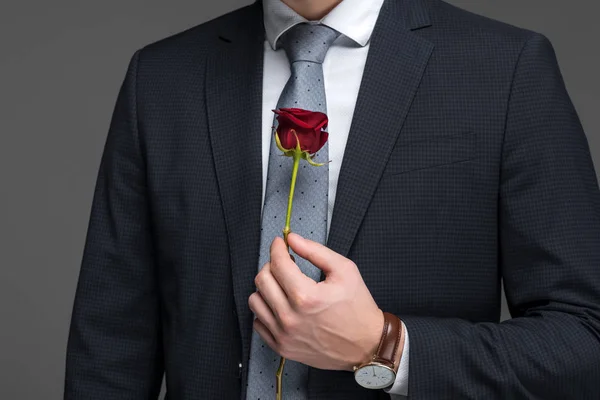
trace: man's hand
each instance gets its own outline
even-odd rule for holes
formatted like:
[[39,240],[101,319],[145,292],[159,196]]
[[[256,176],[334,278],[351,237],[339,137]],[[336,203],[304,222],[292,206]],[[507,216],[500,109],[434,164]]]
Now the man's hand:
[[258,291],[249,296],[249,307],[258,316],[254,321],[254,328],[268,345],[283,357],[321,369],[352,371],[353,366],[370,360],[378,346],[384,323],[383,313],[376,304],[364,282],[356,265],[350,260],[317,243],[292,233],[288,237],[288,243],[296,253],[324,271],[326,279],[318,283],[306,276],[290,258],[284,240],[279,237],[273,241],[270,251],[270,261],[265,264],[254,280]]

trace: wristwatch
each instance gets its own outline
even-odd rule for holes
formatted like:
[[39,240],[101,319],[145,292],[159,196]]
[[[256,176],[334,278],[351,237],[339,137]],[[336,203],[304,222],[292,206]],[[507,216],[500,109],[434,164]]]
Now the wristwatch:
[[358,366],[353,366],[355,379],[359,385],[368,389],[381,389],[389,387],[394,384],[398,367],[395,363],[397,353],[401,338],[401,324],[400,319],[395,315],[384,311],[384,325],[381,338],[376,352],[369,361]]

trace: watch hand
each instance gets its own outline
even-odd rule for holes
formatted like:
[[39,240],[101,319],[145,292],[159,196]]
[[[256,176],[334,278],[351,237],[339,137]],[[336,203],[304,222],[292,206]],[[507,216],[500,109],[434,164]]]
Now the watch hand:
[[372,366],[373,374],[374,378],[376,376],[374,366]]

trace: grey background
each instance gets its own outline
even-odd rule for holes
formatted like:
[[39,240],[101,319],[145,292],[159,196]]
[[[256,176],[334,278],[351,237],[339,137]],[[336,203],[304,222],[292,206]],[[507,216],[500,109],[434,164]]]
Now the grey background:
[[[231,0],[212,2],[186,0],[70,1],[3,1],[0,10],[0,399],[58,399],[62,397],[65,350],[71,311],[88,221],[96,175],[114,103],[129,59],[135,50],[146,44],[195,25],[250,2]],[[452,0],[454,4],[491,17],[541,32],[550,38],[555,47],[567,86],[583,123],[594,156],[597,174],[600,170],[600,78],[600,54],[596,40],[600,37],[596,2],[585,0]],[[504,306],[504,319],[509,317]]]

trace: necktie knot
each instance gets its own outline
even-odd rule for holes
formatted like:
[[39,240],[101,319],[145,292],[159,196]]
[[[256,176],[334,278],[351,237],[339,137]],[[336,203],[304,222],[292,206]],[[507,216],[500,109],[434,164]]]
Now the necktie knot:
[[294,26],[284,33],[278,41],[278,46],[283,47],[291,64],[297,61],[307,61],[322,64],[326,54],[330,46],[340,33],[326,25],[318,24],[301,23]]

